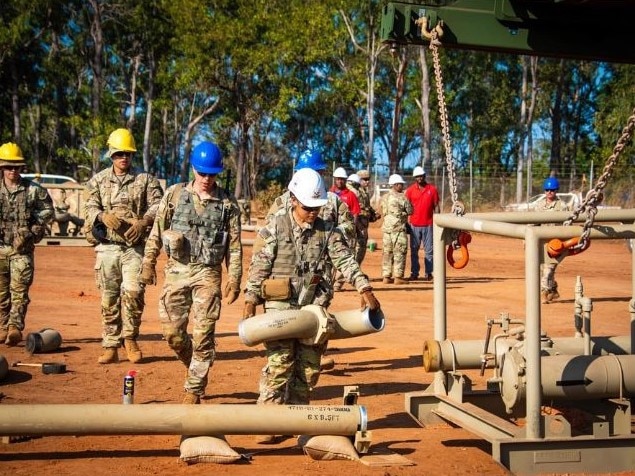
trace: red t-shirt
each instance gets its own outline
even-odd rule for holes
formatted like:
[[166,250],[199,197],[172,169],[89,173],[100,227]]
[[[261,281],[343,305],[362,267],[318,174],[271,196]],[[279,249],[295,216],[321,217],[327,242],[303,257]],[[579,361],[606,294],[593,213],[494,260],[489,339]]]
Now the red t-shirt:
[[354,217],[358,216],[361,211],[361,208],[357,197],[351,190],[347,189],[340,190],[334,186],[329,190],[338,195],[338,196],[348,207],[351,213]]
[[405,192],[405,196],[411,203],[413,207],[413,212],[409,219],[410,224],[414,226],[429,226],[433,224],[433,215],[435,207],[439,204],[439,198],[437,189],[434,185],[427,183],[421,188],[416,182],[407,188]]

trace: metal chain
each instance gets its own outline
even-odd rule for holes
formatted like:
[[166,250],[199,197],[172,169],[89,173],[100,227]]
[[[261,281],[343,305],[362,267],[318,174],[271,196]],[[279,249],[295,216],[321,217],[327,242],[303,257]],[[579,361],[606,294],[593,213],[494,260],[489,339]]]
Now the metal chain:
[[436,88],[438,99],[438,106],[443,137],[443,141],[448,178],[452,201],[452,212],[459,216],[463,216],[465,212],[465,207],[463,203],[458,200],[457,185],[454,163],[452,156],[452,147],[450,137],[447,112],[442,74],[439,55],[439,50],[438,46],[440,45],[438,28],[434,28],[431,32],[430,49],[432,51]]
[[587,247],[591,230],[597,210],[597,206],[603,199],[603,190],[612,174],[615,166],[622,151],[628,144],[632,136],[635,129],[635,107],[616,144],[610,157],[608,158],[602,174],[596,183],[595,187],[587,193],[585,198],[581,204],[575,209],[571,216],[562,225],[569,226],[576,220],[583,211],[586,212],[586,218],[578,244],[573,247],[574,250],[583,250]]

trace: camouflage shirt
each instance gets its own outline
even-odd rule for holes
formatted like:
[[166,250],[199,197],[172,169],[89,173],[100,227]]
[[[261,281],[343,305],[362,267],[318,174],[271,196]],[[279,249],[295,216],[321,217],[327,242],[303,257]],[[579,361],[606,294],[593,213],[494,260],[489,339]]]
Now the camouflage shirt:
[[10,191],[6,186],[3,180],[0,180],[0,242],[11,247],[16,231],[21,228],[29,228],[35,225],[45,226],[50,224],[54,216],[54,210],[52,201],[46,189],[35,182],[22,178],[15,190]]
[[[151,233],[147,240],[144,252],[144,260],[154,266],[163,246],[164,232],[172,228],[176,207],[181,206],[185,197],[192,202],[197,213],[203,217],[205,210],[225,206],[228,214],[226,221],[227,243],[227,267],[230,281],[239,283],[242,277],[242,249],[241,236],[240,209],[235,198],[227,193],[216,184],[211,193],[213,198],[206,200],[201,200],[193,188],[193,182],[185,184],[177,184],[168,188],[158,207],[158,210]],[[208,230],[206,234],[210,235],[221,230]]]
[[384,220],[382,228],[383,232],[389,232],[405,231],[408,217],[413,211],[412,205],[405,196],[404,193],[399,193],[394,190],[391,190],[385,194],[381,201],[382,213]]
[[[88,197],[84,206],[86,223],[95,224],[98,216],[101,212],[115,213],[119,218],[139,219],[145,217],[154,219],[163,193],[162,189],[157,179],[151,174],[131,170],[124,176],[116,176],[112,166],[95,175],[87,184]],[[107,239],[112,242],[125,243],[125,239],[113,230],[107,229]]]
[[[271,277],[274,269],[286,269],[285,277],[298,278],[303,270],[298,269],[298,264],[305,263],[318,269],[329,261],[343,274],[347,281],[353,283],[359,292],[371,288],[368,278],[361,270],[340,229],[319,218],[312,224],[299,225],[293,217],[291,208],[283,208],[271,217],[265,226],[259,230],[256,239],[245,290],[245,301],[259,303],[263,301],[262,288],[263,281]],[[330,281],[327,279],[322,281],[321,285],[331,287]],[[324,263],[314,261],[323,250],[320,258]],[[294,260],[289,259],[290,254],[294,254]],[[285,259],[285,263],[278,262]],[[325,292],[332,291],[326,288]]]
[[535,210],[538,211],[569,211],[569,208],[564,201],[556,197],[552,202],[548,202],[546,196],[537,202]]

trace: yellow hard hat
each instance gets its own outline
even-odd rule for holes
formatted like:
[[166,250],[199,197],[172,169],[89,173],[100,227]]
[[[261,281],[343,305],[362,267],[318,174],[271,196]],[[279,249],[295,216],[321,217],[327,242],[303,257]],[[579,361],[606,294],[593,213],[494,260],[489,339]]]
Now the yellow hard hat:
[[123,128],[120,128],[113,131],[110,135],[108,139],[107,144],[109,148],[108,156],[111,157],[113,153],[122,151],[125,152],[136,152],[136,148],[134,138],[131,132],[127,129]]
[[20,148],[17,144],[10,142],[2,144],[0,147],[0,167],[4,165],[9,166],[26,165],[22,152]]

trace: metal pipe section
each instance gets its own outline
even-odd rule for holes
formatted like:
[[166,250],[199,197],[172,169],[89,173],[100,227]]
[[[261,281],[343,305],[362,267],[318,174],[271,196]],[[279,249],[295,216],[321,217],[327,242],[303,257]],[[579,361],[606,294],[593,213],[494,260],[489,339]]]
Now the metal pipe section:
[[543,397],[549,399],[569,399],[573,400],[619,398],[626,398],[635,396],[635,356],[631,355],[613,356],[560,356],[543,357],[542,383]]
[[[436,218],[433,221],[433,258],[435,279],[433,281],[433,324],[434,338],[438,341],[444,341],[447,337],[447,296],[446,292],[447,266],[445,251],[444,229],[437,225]],[[437,372],[434,377],[432,387],[437,394],[446,394],[445,381],[445,375],[441,372]]]
[[312,305],[307,305],[298,310],[289,310],[273,311],[240,321],[238,332],[241,340],[246,346],[252,346],[271,340],[294,339],[307,339],[317,344],[322,343],[328,339],[342,339],[360,336],[378,332],[385,328],[385,317],[382,310],[370,311],[367,307],[363,310],[355,310],[336,312],[330,315],[322,306]]
[[314,435],[354,435],[358,431],[366,431],[368,418],[365,407],[356,405],[333,406],[289,405],[255,405],[233,404],[211,405],[183,405],[161,404],[143,405],[81,404],[19,405],[0,405],[0,434],[8,436],[19,435],[39,436],[54,435],[187,435],[194,436],[220,434],[243,435],[293,434]]
[[[541,332],[540,281],[540,268],[543,244],[533,227],[525,227],[525,271],[526,321],[525,325],[526,333],[525,357],[527,366],[526,371],[526,438],[538,438],[542,437],[541,424],[541,395],[540,382],[542,374],[540,352]],[[558,227],[544,227],[548,228],[560,228]]]
[[[481,357],[484,347],[484,340],[468,340],[454,341],[446,340],[441,342],[434,340],[425,340],[423,347],[423,366],[426,372],[478,369],[481,365]],[[587,345],[582,337],[566,337],[564,338],[556,338],[542,339],[541,346],[541,356],[556,355],[585,355]],[[630,336],[592,336],[590,340],[590,355],[631,355]],[[523,353],[524,341],[509,338],[503,338],[490,342],[487,352],[496,355],[498,361],[503,353],[513,347]]]

